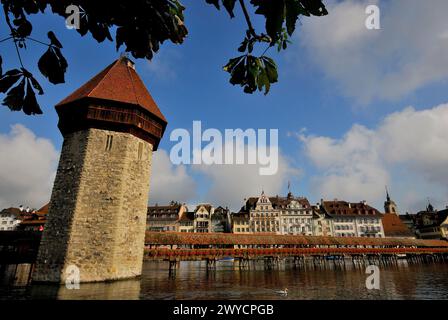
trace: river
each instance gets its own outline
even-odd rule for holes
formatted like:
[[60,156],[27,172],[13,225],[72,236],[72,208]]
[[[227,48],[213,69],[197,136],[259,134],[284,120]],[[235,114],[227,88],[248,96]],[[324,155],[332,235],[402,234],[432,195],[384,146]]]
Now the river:
[[[219,300],[230,299],[290,299],[294,300],[327,299],[448,299],[448,263],[410,264],[402,260],[398,265],[380,266],[380,289],[367,289],[365,284],[367,276],[365,266],[354,266],[350,264],[341,266],[330,263],[325,266],[306,265],[298,268],[289,263],[285,263],[274,269],[267,270],[262,263],[252,264],[250,269],[240,269],[230,261],[218,263],[215,270],[207,270],[205,262],[182,262],[176,272],[169,274],[167,262],[144,262],[142,278],[135,280],[126,280],[107,283],[81,284],[79,290],[70,290],[62,286],[35,285],[17,286],[2,283],[0,289],[0,300],[16,299],[157,299]],[[288,287],[288,296],[280,295],[275,292]]]

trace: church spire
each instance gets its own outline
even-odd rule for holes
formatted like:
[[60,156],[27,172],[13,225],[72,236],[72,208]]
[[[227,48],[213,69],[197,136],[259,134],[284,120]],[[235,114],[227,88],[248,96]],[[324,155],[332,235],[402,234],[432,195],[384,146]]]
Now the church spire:
[[384,207],[385,213],[391,213],[399,215],[398,210],[396,203],[392,200],[391,199],[387,186],[385,187],[386,191],[386,200],[384,204]]

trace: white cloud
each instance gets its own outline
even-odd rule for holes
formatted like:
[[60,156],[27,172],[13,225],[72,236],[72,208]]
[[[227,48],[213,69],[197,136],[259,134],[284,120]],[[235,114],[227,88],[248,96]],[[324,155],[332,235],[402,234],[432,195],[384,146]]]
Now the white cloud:
[[152,171],[150,185],[150,193],[149,198],[150,204],[154,204],[158,203],[160,205],[167,204],[171,201],[187,202],[196,196],[196,185],[194,180],[188,173],[186,167],[182,165],[173,166],[168,155],[168,153],[164,150],[160,149],[153,154]]
[[[326,76],[336,82],[347,96],[355,98],[360,103],[368,103],[375,99],[386,100],[398,99],[435,82],[448,79],[448,43],[446,39],[448,32],[448,25],[446,17],[448,10],[448,0],[432,0],[429,6],[425,1],[411,0],[380,1],[376,0],[356,0],[328,1],[329,15],[323,18],[303,19],[303,25],[297,36],[299,41],[308,54],[310,60],[320,68]],[[377,4],[381,10],[381,30],[368,30],[365,26],[366,15],[365,10],[369,4]]]
[[155,76],[157,79],[167,81],[173,80],[177,78],[177,74],[176,72],[177,68],[176,66],[180,61],[182,57],[178,50],[167,49],[163,49],[154,56],[152,60],[147,62],[147,67],[151,74]]
[[9,134],[0,134],[0,148],[1,152],[0,163],[0,208],[22,205],[38,208],[49,201],[59,156],[51,141],[47,139],[36,137],[34,133],[22,125],[18,124],[12,126]]
[[[203,174],[208,185],[208,190],[203,196],[204,201],[217,205],[229,206],[232,210],[238,210],[243,204],[243,199],[252,196],[258,196],[263,188],[268,195],[273,195],[280,194],[286,185],[287,181],[299,177],[301,172],[291,166],[291,161],[282,154],[280,150],[271,146],[271,151],[273,154],[278,153],[278,169],[276,173],[272,175],[260,175],[259,168],[264,166],[257,164],[239,164],[217,165],[193,165],[195,171]],[[242,148],[253,148],[246,145]],[[240,153],[245,149],[238,149]]]
[[416,209],[428,195],[441,206],[448,204],[448,130],[448,103],[427,110],[417,111],[410,107],[398,112],[389,115],[373,130],[360,125],[355,125],[340,139],[302,134],[298,135],[304,145],[304,152],[320,173],[313,177],[313,184],[315,192],[326,198],[346,198],[350,200],[366,200],[379,203],[384,197],[384,185],[391,185],[399,196],[405,210]]

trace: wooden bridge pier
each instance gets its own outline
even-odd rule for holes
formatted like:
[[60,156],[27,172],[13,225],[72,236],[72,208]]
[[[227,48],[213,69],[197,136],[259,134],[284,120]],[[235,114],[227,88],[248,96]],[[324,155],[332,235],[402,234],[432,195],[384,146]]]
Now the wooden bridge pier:
[[180,260],[176,259],[172,259],[174,260],[169,260],[169,274],[172,275],[176,274],[177,270],[180,266]]
[[206,261],[207,270],[211,270],[209,269],[215,270],[216,268],[216,258],[207,258]]

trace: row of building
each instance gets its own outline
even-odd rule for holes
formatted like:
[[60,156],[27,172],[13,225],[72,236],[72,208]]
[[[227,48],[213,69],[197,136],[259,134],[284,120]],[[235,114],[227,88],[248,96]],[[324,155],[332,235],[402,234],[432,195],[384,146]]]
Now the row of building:
[[209,204],[199,204],[192,212],[183,204],[173,202],[167,206],[152,206],[148,208],[148,220],[147,227],[148,231],[197,232],[229,232],[241,234],[268,233],[272,234],[285,235],[326,236],[347,237],[373,237],[377,238],[386,237],[439,239],[448,239],[448,209],[437,211],[430,205],[426,209],[414,215],[400,215],[396,204],[387,193],[383,213],[363,201],[355,203],[341,200],[321,201],[313,206],[305,197],[294,197],[291,192],[285,197],[269,197],[263,191],[260,196],[247,198],[243,207],[237,212],[231,213],[229,209],[220,206],[216,208]]
[[[322,200],[313,206],[306,197],[294,197],[290,191],[286,197],[275,196],[270,198],[263,191],[260,196],[246,199],[243,207],[237,212],[232,213],[229,208],[220,206],[216,207],[210,204],[199,204],[191,212],[186,205],[174,201],[167,205],[161,206],[157,205],[148,207],[147,222],[147,230],[155,232],[226,233],[249,234],[264,233],[282,235],[295,235],[349,237],[370,237],[379,238],[388,237],[438,239],[448,239],[448,208],[441,210],[437,210],[429,203],[426,209],[415,214],[400,215],[396,204],[387,193],[383,213],[364,202],[350,202],[336,199],[329,201]],[[0,231],[13,230],[43,231],[48,211],[48,204],[38,210],[23,209],[23,207],[6,209],[0,212]]]

